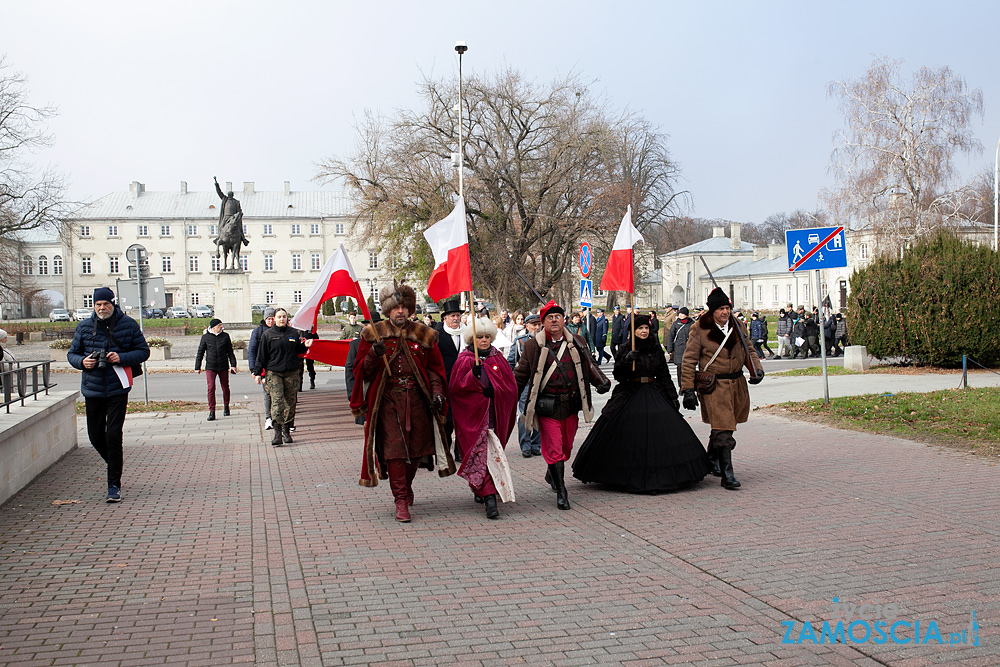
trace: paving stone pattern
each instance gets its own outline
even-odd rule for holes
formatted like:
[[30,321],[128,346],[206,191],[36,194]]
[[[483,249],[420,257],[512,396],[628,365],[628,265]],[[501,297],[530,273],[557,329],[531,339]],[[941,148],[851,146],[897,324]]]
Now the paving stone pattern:
[[[361,429],[348,414],[343,388],[325,385],[301,394],[294,445],[272,449],[257,412],[241,410],[208,424],[203,413],[128,417],[123,503],[104,503],[103,465],[80,429],[81,446],[0,509],[0,665],[214,665],[243,662],[264,665],[538,665],[679,664],[854,665],[997,664],[995,620],[1000,604],[998,494],[995,462],[896,439],[842,431],[756,415],[737,433],[736,470],[744,489],[727,493],[714,477],[678,494],[632,495],[568,480],[573,511],[557,511],[540,458],[525,459],[510,451],[518,502],[500,505],[501,521],[488,521],[461,478],[422,471],[416,477],[412,524],[396,524],[387,482],[374,489],[359,487]],[[853,603],[898,602],[904,620],[937,621],[943,632],[963,629],[974,607],[980,624],[981,647],[781,644],[787,621],[820,623],[830,617],[833,597]],[[51,505],[56,500],[79,499],[80,504]],[[692,422],[699,435],[707,438],[706,426]]]

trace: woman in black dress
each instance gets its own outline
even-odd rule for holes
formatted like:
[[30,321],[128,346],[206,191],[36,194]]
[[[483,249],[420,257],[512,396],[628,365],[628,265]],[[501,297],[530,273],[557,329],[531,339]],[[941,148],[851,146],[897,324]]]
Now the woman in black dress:
[[705,449],[687,422],[680,414],[678,397],[662,347],[650,334],[649,316],[638,315],[635,322],[636,349],[615,359],[614,376],[618,383],[611,398],[580,449],[572,466],[574,477],[584,482],[597,482],[621,487],[630,492],[672,491],[699,481],[709,472],[710,466]]

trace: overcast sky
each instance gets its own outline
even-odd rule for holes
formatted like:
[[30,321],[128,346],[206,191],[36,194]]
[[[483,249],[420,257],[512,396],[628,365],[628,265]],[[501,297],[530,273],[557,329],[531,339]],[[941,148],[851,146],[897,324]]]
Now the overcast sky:
[[904,71],[945,64],[983,92],[986,118],[975,127],[986,151],[958,165],[969,176],[993,164],[1000,127],[1000,49],[996,48],[1000,2],[881,2],[570,2],[509,0],[503,3],[410,1],[346,2],[244,0],[240,2],[105,2],[0,0],[4,30],[0,48],[10,66],[29,77],[32,101],[58,105],[61,114],[50,123],[56,145],[38,156],[39,164],[53,163],[70,177],[72,198],[84,200],[123,190],[135,179],[151,190],[175,190],[184,179],[191,190],[212,190],[212,179],[255,182],[257,190],[279,190],[287,179],[294,189],[315,189],[316,163],[326,156],[350,154],[355,144],[354,118],[367,108],[387,111],[417,105],[416,83],[423,74],[446,76],[458,72],[454,41],[467,40],[466,71],[486,72],[510,65],[543,82],[576,70],[617,107],[639,112],[670,135],[669,145],[693,200],[691,215],[756,223],[775,212],[817,208],[820,188],[831,184],[828,168],[833,132],[843,124],[836,102],[825,93],[829,81],[861,77],[876,54],[904,60]]

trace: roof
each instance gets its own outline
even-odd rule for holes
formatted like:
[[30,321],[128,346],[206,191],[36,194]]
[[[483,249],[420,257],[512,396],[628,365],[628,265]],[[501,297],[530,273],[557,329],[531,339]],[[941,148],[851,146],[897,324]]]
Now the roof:
[[640,280],[640,284],[658,284],[662,283],[662,272],[660,269],[656,269],[648,274]]
[[690,254],[710,254],[748,252],[752,252],[754,246],[749,243],[741,241],[739,250],[734,250],[731,245],[731,238],[724,237],[713,237],[673,251],[665,254],[671,256]]
[[[783,255],[773,259],[747,260],[740,260],[714,271],[713,274],[716,279],[727,278],[744,278],[750,276],[772,276],[789,274],[787,257]],[[710,280],[707,273],[699,277],[702,280]]]
[[[176,219],[180,218],[211,219],[217,218],[221,201],[216,192],[143,192],[136,195],[131,192],[118,192],[106,195],[68,217],[73,220],[105,219]],[[241,203],[245,218],[300,218],[345,217],[353,214],[352,200],[343,192],[315,191],[270,192],[264,191],[247,194],[236,190],[234,196]]]

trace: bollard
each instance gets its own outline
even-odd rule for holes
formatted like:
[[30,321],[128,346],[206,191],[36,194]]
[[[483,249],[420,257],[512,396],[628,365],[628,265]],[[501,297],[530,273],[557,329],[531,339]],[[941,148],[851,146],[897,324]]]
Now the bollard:
[[849,370],[860,371],[865,371],[869,370],[869,361],[866,347],[861,345],[852,345],[844,348],[844,368]]

